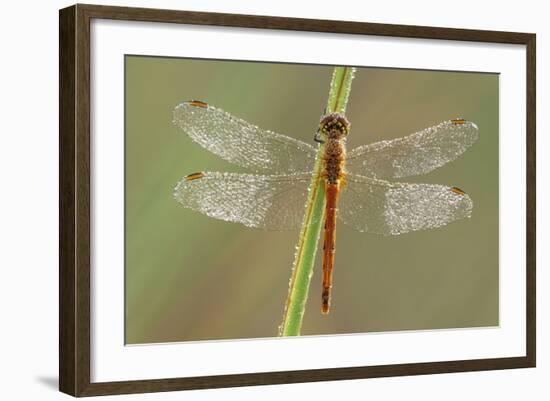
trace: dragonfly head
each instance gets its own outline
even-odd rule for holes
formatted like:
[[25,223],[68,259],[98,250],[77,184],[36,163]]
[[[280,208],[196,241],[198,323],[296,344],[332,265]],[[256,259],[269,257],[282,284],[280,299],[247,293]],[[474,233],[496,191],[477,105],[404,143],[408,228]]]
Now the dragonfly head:
[[341,139],[345,138],[348,134],[350,129],[350,124],[344,115],[336,113],[330,113],[330,114],[323,116],[320,122],[319,130],[322,135],[326,138],[331,139]]

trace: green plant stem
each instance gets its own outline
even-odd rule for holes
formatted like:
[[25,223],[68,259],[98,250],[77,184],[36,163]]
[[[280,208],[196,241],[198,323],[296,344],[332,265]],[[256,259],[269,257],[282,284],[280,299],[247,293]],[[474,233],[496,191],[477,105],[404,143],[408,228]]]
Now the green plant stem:
[[[318,149],[316,160],[309,189],[309,193],[304,218],[296,251],[282,325],[278,333],[282,336],[300,336],[301,328],[310,285],[318,242],[324,220],[325,206],[325,191],[324,182],[320,178],[321,171],[323,166],[322,159],[325,147],[322,143]],[[351,84],[354,73],[354,68],[348,67],[335,67],[332,78],[327,105],[327,113],[335,112],[344,115],[351,88]]]

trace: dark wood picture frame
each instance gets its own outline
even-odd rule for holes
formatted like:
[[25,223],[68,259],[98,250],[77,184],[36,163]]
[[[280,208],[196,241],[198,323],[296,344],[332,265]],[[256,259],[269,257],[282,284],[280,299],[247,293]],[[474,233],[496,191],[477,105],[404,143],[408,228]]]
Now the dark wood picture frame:
[[[256,385],[397,376],[532,367],[536,364],[535,284],[536,280],[535,255],[535,195],[535,125],[536,115],[535,98],[535,60],[536,34],[412,26],[244,15],[86,5],[79,4],[60,10],[59,19],[60,94],[59,113],[60,134],[59,209],[60,226],[59,349],[59,391],[75,396],[86,396]],[[526,45],[527,152],[526,281],[526,356],[516,357],[373,366],[273,372],[112,382],[90,382],[90,353],[90,153],[90,23],[93,18],[105,19],[221,26],[400,37],[517,44]]]

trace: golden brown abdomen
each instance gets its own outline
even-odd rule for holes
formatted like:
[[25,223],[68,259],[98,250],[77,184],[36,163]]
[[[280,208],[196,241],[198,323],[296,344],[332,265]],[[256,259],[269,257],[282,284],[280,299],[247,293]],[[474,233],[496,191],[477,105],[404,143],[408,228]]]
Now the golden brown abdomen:
[[323,269],[322,292],[322,303],[321,312],[324,314],[329,314],[335,251],[336,231],[336,221],[337,207],[340,188],[344,177],[344,165],[345,149],[342,142],[334,140],[329,140],[326,145],[324,159],[324,168],[323,175],[325,179],[325,194],[326,198],[325,215],[324,240],[323,245]]
[[335,227],[336,223],[337,203],[339,191],[339,185],[337,184],[326,183],[326,198],[325,221],[324,233],[323,252],[323,268],[322,291],[322,303],[321,312],[324,314],[329,314],[332,283],[332,278],[334,263],[336,232]]

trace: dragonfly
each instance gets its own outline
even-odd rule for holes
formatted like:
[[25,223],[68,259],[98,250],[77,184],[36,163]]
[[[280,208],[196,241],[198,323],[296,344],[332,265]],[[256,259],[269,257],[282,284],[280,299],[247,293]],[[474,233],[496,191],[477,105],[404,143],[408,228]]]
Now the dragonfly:
[[[186,207],[214,218],[265,230],[287,230],[301,228],[316,158],[320,156],[322,165],[316,178],[325,189],[324,238],[321,313],[328,314],[330,309],[332,281],[336,246],[336,219],[358,231],[389,236],[443,226],[456,220],[470,217],[473,207],[472,199],[460,188],[436,184],[398,182],[393,179],[425,174],[457,158],[478,139],[478,126],[462,118],[451,119],[401,138],[377,142],[357,147],[347,153],[346,142],[351,126],[344,114],[330,113],[322,116],[311,144],[261,128],[202,101],[193,100],[180,103],[173,112],[173,123],[198,144],[210,152],[235,165],[248,169],[252,173],[210,172],[198,172],[185,176],[174,188],[174,198]],[[318,156],[319,145],[324,143],[324,151]]]

